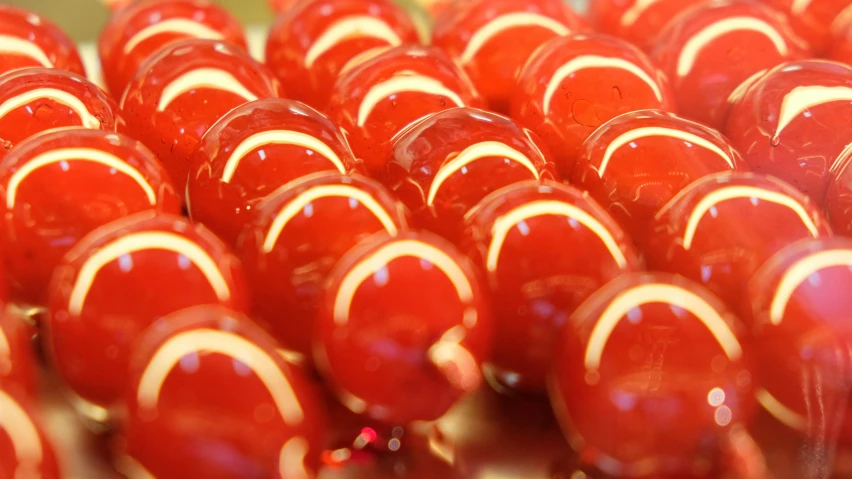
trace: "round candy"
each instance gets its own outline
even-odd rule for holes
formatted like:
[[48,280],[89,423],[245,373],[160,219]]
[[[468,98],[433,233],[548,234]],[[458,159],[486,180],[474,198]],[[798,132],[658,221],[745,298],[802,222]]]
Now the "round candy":
[[[758,389],[756,397],[762,406],[781,423],[821,441],[828,426],[832,438],[836,433],[845,442],[852,440],[852,402],[848,397],[848,363],[842,358],[852,341],[852,324],[848,313],[852,307],[852,298],[848,293],[852,280],[852,240],[845,238],[798,241],[782,250],[765,263],[752,279],[748,287],[749,314],[743,317],[749,320],[753,341]],[[819,408],[809,404],[815,397],[820,397]]]
[[228,43],[214,40],[192,39],[172,43],[145,61],[129,84],[122,97],[121,106],[132,133],[156,153],[176,184],[183,185],[187,179],[190,155],[203,135],[217,120],[236,107],[253,100],[280,96],[281,90],[277,81],[265,67],[249,57],[238,47]]
[[179,200],[163,168],[141,143],[118,134],[80,128],[44,133],[21,143],[0,162],[0,194],[2,198],[4,226],[0,235],[0,245],[13,300],[44,305],[51,274],[65,253],[86,234],[100,226],[133,213],[150,210],[179,213]]
[[440,233],[449,239],[455,239],[461,228],[464,215],[484,197],[503,186],[527,179],[555,179],[555,169],[551,160],[537,145],[540,140],[508,118],[486,111],[469,108],[453,108],[428,117],[399,136],[394,145],[393,153],[387,169],[387,183],[410,209],[419,225]]
[[33,329],[13,313],[13,308],[2,304],[0,312],[0,388],[10,390],[14,389],[32,397],[36,397],[38,393],[36,370],[37,361],[33,353]]
[[78,75],[57,69],[35,68],[26,68],[0,76],[0,159],[20,142],[36,134],[50,129],[74,126],[81,126],[85,128],[115,132],[120,123],[118,107],[97,86]]
[[496,328],[494,351],[485,369],[501,386],[543,392],[552,364],[552,356],[561,329],[572,312],[594,291],[620,274],[640,270],[641,264],[633,245],[609,215],[589,197],[574,188],[557,183],[528,181],[506,187],[488,196],[466,217],[462,247],[486,275],[493,303]]
[[266,63],[281,81],[291,98],[302,101],[317,108],[324,108],[340,71],[350,60],[362,53],[374,48],[389,47],[418,42],[418,34],[406,11],[391,0],[315,0],[300,2],[279,18],[269,33],[266,46]]
[[100,35],[98,47],[105,82],[108,90],[118,99],[143,62],[168,44],[185,38],[199,38],[228,41],[242,48],[247,48],[241,24],[223,8],[207,0],[156,0],[137,3],[121,10],[112,17]]
[[210,228],[228,243],[234,245],[244,224],[253,217],[256,203],[280,186],[314,172],[329,171],[347,174],[358,168],[346,139],[327,117],[307,106],[293,100],[275,99],[263,99],[237,107],[212,126],[198,144],[190,160],[190,171],[187,189],[187,201],[191,218]]
[[220,306],[207,305],[185,309],[162,318],[141,337],[131,359],[126,397],[127,419],[122,430],[123,454],[153,477],[169,477],[178,472],[186,477],[311,479],[315,477],[324,440],[326,421],[318,392],[300,370],[289,365],[276,350],[277,343],[246,317]]
[[585,190],[619,222],[635,238],[643,236],[657,211],[690,183],[709,174],[726,171],[747,169],[740,155],[720,133],[706,126],[657,110],[644,110],[621,115],[603,124],[584,142],[571,178],[571,183]]
[[747,173],[722,173],[708,176],[693,183],[676,196],[659,211],[649,229],[650,233],[645,249],[646,259],[650,268],[680,274],[706,286],[734,308],[739,308],[746,287],[753,274],[762,264],[783,247],[799,239],[831,236],[831,231],[817,204],[788,184],[772,177]]
[[698,3],[691,0],[595,0],[588,3],[588,16],[599,32],[614,35],[626,40],[646,51],[650,50],[654,43],[654,39],[669,22],[682,12]]
[[401,204],[377,182],[358,175],[350,177],[331,172],[315,174],[293,182],[271,194],[256,205],[257,219],[245,226],[238,250],[251,279],[254,294],[255,317],[270,329],[283,346],[310,359],[314,320],[322,298],[325,282],[332,268],[348,250],[372,235],[382,231],[394,236],[405,230],[407,221]]
[[462,65],[477,89],[487,101],[491,110],[508,113],[510,95],[518,74],[533,52],[541,45],[550,39],[586,29],[585,22],[561,0],[535,0],[523,2],[512,0],[475,0],[464,2],[459,2],[437,19],[432,34],[432,44],[442,48]]
[[342,403],[353,411],[394,426],[403,426],[415,421],[437,420],[462,396],[478,388],[482,380],[480,366],[490,353],[493,333],[492,319],[472,264],[443,239],[427,233],[405,233],[361,245],[347,253],[332,271],[320,312],[317,317],[315,361]]
[[609,283],[589,298],[572,316],[561,334],[559,351],[556,356],[551,393],[551,401],[567,437],[586,461],[617,477],[653,477],[659,474],[690,471],[703,455],[713,454],[714,447],[733,425],[747,424],[754,410],[753,385],[743,345],[744,327],[725,307],[721,301],[696,284],[677,276],[658,273],[625,275]]
[[380,177],[391,154],[392,141],[402,130],[427,115],[454,107],[467,106],[480,107],[482,102],[466,75],[443,53],[435,48],[410,45],[372,52],[367,58],[354,59],[342,72],[335,86],[327,108],[328,115],[346,133],[356,157],[363,160],[368,171]]
[[7,5],[0,5],[0,73],[27,67],[42,67],[66,70],[85,76],[86,72],[74,42],[57,26],[40,15],[24,9]]
[[852,147],[848,151],[844,151],[833,165],[829,184],[824,201],[825,211],[833,230],[838,234],[852,237],[852,170],[849,166],[852,161]]
[[849,142],[847,138],[852,132],[852,68],[839,63],[817,60],[781,64],[741,88],[731,99],[725,134],[743,154],[746,162],[753,171],[769,174],[788,182],[818,201],[824,197],[830,178],[830,169]]
[[852,6],[852,2],[846,0],[764,0],[779,10],[787,14],[791,26],[795,33],[808,42],[812,51],[817,55],[823,55],[831,44],[831,28],[833,23],[846,8]]
[[57,479],[63,477],[52,447],[43,431],[34,419],[30,405],[22,400],[20,396],[9,390],[0,387],[0,477],[7,478],[24,478]]
[[551,40],[535,51],[519,75],[511,101],[511,116],[540,136],[555,155],[560,172],[566,177],[570,176],[579,149],[586,138],[601,124],[620,114],[640,109],[657,108],[671,111],[674,107],[673,98],[664,76],[639,49],[621,40],[609,36],[580,34]]
[[55,371],[75,395],[87,402],[110,411],[120,400],[126,386],[126,374],[133,345],[146,327],[169,313],[200,304],[221,304],[237,310],[247,311],[249,292],[238,260],[214,234],[182,217],[144,212],[111,223],[90,233],[68,252],[56,269],[50,285],[46,331],[46,347]]
[[852,64],[852,4],[849,4],[842,12],[838,14],[831,25],[830,31],[831,35],[830,42],[826,53],[829,58],[849,64]]
[[727,99],[740,83],[761,70],[773,67],[785,61],[805,58],[809,54],[806,43],[792,32],[783,14],[757,2],[724,1],[706,3],[688,10],[671,21],[656,39],[652,57],[665,72],[672,83],[680,113],[684,116],[718,129],[723,127],[727,109]]

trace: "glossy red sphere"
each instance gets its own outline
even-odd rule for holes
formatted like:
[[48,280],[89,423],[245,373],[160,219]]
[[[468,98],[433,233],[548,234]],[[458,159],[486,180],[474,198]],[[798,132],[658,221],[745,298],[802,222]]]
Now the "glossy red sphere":
[[830,31],[831,35],[829,45],[825,53],[829,58],[849,64],[852,64],[852,4],[850,4],[835,18],[831,25]]
[[115,132],[120,121],[118,107],[97,86],[78,75],[57,69],[35,68],[25,68],[0,76],[0,159],[19,143],[27,138],[50,129],[74,126],[81,126],[85,128]]
[[52,446],[35,418],[33,404],[13,392],[0,386],[0,477],[12,479],[23,478],[58,479],[65,477],[60,468]]
[[455,4],[436,20],[432,35],[432,44],[446,51],[465,69],[479,93],[483,95],[491,110],[508,114],[510,97],[517,76],[533,52],[548,40],[587,29],[585,21],[568,7],[567,3],[561,0],[536,0],[521,2],[514,0],[472,0]]
[[809,54],[807,44],[793,33],[783,14],[758,2],[734,1],[708,2],[686,11],[671,21],[655,40],[652,57],[668,76],[674,90],[680,113],[685,117],[719,129],[723,127],[727,110],[727,98],[739,84],[758,72],[786,61],[806,58]]
[[706,286],[735,309],[739,307],[747,284],[757,269],[774,254],[788,244],[804,238],[819,238],[831,235],[831,230],[817,204],[788,184],[772,177],[748,173],[723,173],[708,176],[695,182],[676,196],[660,210],[651,226],[645,248],[646,259],[650,268],[680,274]]
[[570,176],[579,149],[586,138],[601,124],[623,113],[643,109],[658,108],[670,111],[674,109],[673,97],[665,77],[638,48],[614,37],[582,34],[551,40],[538,49],[525,65],[517,80],[511,101],[511,116],[539,135],[555,155],[561,173],[566,177]]
[[221,304],[239,311],[248,311],[249,293],[240,263],[221,241],[204,228],[178,216],[144,212],[111,223],[92,232],[75,245],[57,266],[50,285],[46,331],[46,349],[59,376],[77,397],[108,410],[119,403],[126,386],[126,374],[133,345],[145,328],[169,313],[200,304]]
[[314,356],[317,364],[341,402],[351,410],[391,425],[403,426],[412,422],[438,419],[462,396],[478,388],[482,381],[480,367],[490,353],[493,336],[492,318],[472,264],[444,240],[428,233],[405,233],[363,244],[347,253],[332,271],[317,322]]
[[67,34],[47,19],[31,11],[9,5],[0,5],[0,73],[20,68],[31,67],[57,68],[85,76],[86,72],[75,44]]
[[236,108],[211,127],[198,144],[190,160],[190,171],[187,189],[187,201],[191,217],[211,229],[228,243],[234,245],[244,224],[253,219],[256,203],[284,184],[315,172],[330,171],[346,174],[359,169],[347,142],[339,130],[327,117],[304,104],[292,100],[266,99],[251,102]]
[[538,147],[540,140],[508,118],[481,110],[469,108],[454,108],[430,116],[401,134],[394,144],[392,156],[387,168],[387,183],[412,212],[418,225],[432,230],[454,240],[459,234],[465,214],[488,194],[506,185],[529,179],[555,179],[556,174],[552,159]]
[[130,130],[154,152],[165,166],[174,182],[183,185],[187,178],[190,156],[202,136],[217,120],[236,107],[253,100],[278,97],[282,93],[278,82],[264,66],[247,56],[240,48],[228,43],[214,40],[192,39],[172,43],[144,62],[125,91],[121,104]]
[[395,236],[407,229],[407,221],[401,204],[379,183],[358,175],[344,176],[331,171],[308,176],[282,187],[256,204],[257,219],[247,224],[240,240],[238,251],[253,284],[255,318],[263,323],[285,347],[310,359],[314,320],[320,305],[326,280],[332,268],[348,250],[380,231]]
[[298,3],[280,17],[270,31],[266,46],[266,61],[268,66],[282,82],[290,97],[318,108],[325,108],[337,77],[346,64],[355,57],[374,48],[387,47],[418,43],[418,34],[407,12],[392,0],[312,0]]
[[125,88],[144,61],[164,47],[178,40],[189,38],[200,38],[227,41],[246,50],[246,42],[241,24],[223,8],[208,0],[150,0],[137,3],[121,10],[111,18],[99,37],[98,48],[105,84],[113,96],[120,98]]
[[320,452],[324,446],[325,415],[316,386],[307,379],[299,369],[288,364],[276,350],[278,344],[248,318],[223,307],[207,305],[186,309],[167,316],[151,326],[141,338],[131,359],[126,400],[128,412],[121,434],[124,445],[122,454],[155,477],[313,479],[318,466]]
[[644,234],[657,211],[689,184],[709,174],[733,170],[748,170],[741,156],[719,132],[705,126],[659,110],[644,110],[621,115],[603,124],[584,142],[571,177],[571,183],[587,191],[602,206],[632,235],[638,238]]
[[685,10],[699,3],[692,0],[595,0],[588,3],[588,15],[592,23],[599,32],[617,36],[626,40],[646,51],[652,48],[655,38],[672,19]]
[[462,248],[486,275],[494,309],[496,332],[494,351],[485,369],[501,386],[537,391],[544,391],[560,330],[575,309],[597,289],[620,274],[641,270],[639,257],[630,240],[608,214],[587,195],[574,188],[554,182],[527,181],[504,188],[488,196],[466,217]]
[[746,162],[753,171],[772,175],[790,183],[817,201],[822,201],[830,179],[830,169],[849,143],[847,139],[852,132],[852,68],[843,64],[819,60],[784,63],[744,85],[731,99],[725,134],[743,154]]
[[[841,13],[852,4],[847,0],[763,0],[779,10],[787,14],[791,26],[796,34],[808,42],[813,52],[818,55],[823,55],[830,46],[832,26]],[[851,9],[847,14],[852,13]]]
[[[852,384],[847,363],[843,358],[852,344],[852,323],[848,320],[852,301],[848,292],[852,282],[852,240],[844,238],[799,241],[785,248],[766,262],[751,280],[748,290],[748,313],[742,317],[749,320],[754,347],[758,390],[757,397],[761,405],[780,422],[804,434],[808,434],[818,440],[828,433],[832,438],[836,434],[845,442],[852,441],[852,403],[846,392]],[[814,407],[814,398],[818,398],[819,407]]]
[[833,230],[838,234],[852,237],[852,169],[850,165],[852,161],[852,149],[841,154],[832,169],[829,184],[824,201],[825,211]]
[[0,244],[12,299],[29,303],[44,304],[51,274],[65,253],[86,234],[100,226],[133,213],[150,210],[179,213],[178,197],[163,168],[149,150],[140,143],[120,135],[97,130],[74,129],[45,133],[21,143],[0,162],[0,193],[2,197],[3,222]]
[[33,344],[33,329],[15,314],[13,307],[4,304],[0,313],[0,389],[14,390],[31,397],[36,397],[38,392],[36,372],[37,366]]
[[744,328],[716,297],[692,282],[673,275],[657,273],[623,276],[609,283],[589,298],[572,316],[563,331],[556,360],[551,391],[551,401],[568,439],[586,461],[617,477],[659,477],[666,473],[688,473],[695,464],[713,454],[717,444],[731,427],[748,423],[754,410],[753,383],[744,342]]
[[454,107],[466,106],[479,107],[483,104],[466,75],[440,50],[429,47],[409,45],[382,50],[373,50],[364,58],[353,60],[341,74],[333,90],[327,109],[329,116],[346,134],[356,157],[363,160],[368,171],[374,174],[383,170],[391,154],[393,139],[407,127],[427,115]]

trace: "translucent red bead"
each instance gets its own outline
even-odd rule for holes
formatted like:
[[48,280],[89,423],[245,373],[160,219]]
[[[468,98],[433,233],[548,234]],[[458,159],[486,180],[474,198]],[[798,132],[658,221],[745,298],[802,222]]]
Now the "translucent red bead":
[[11,307],[4,305],[0,311],[0,389],[13,390],[22,395],[26,395],[30,397],[36,397],[38,393],[33,338],[34,330],[15,314]]
[[698,3],[690,0],[658,0],[649,2],[642,0],[596,0],[588,2],[588,15],[592,23],[599,32],[617,36],[632,43],[647,52],[652,48],[655,38],[666,25],[679,14]]
[[[796,34],[808,42],[812,51],[817,55],[822,56],[830,48],[832,33],[832,28],[836,20],[840,20],[842,12],[851,5],[847,0],[810,0],[805,2],[794,0],[767,0],[770,5],[787,14],[791,27]],[[845,16],[852,12],[850,10]]]
[[0,73],[27,67],[36,67],[55,68],[72,72],[81,75],[86,73],[75,44],[67,34],[47,19],[31,11],[9,5],[0,5],[0,54]]
[[48,440],[33,412],[33,404],[13,392],[0,387],[0,447],[0,477],[9,478],[23,478],[62,479],[63,475],[52,446]]

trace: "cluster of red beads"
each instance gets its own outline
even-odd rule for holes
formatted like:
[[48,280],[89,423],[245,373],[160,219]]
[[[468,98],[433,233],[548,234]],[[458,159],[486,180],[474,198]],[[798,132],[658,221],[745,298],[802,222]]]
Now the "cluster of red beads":
[[115,469],[129,477],[314,479],[323,467],[343,466],[369,447],[392,455],[409,436],[415,457],[441,458],[444,473],[466,478],[476,468],[441,445],[439,425],[462,399],[487,386],[506,394],[546,396],[578,465],[572,479],[593,470],[605,477],[755,477],[764,457],[749,436],[761,414],[799,440],[852,442],[850,381],[852,248],[852,225],[852,74],[852,5],[849,0],[592,1],[584,17],[559,0],[431,1],[432,37],[428,43],[407,11],[392,0],[271,0],[279,16],[269,32],[263,63],[249,55],[245,32],[235,16],[207,0],[110,1],[115,11],[97,43],[105,88],[88,80],[75,45],[57,26],[27,10],[0,6],[0,260],[0,478],[70,478],[39,423],[40,355],[80,415],[108,432]]

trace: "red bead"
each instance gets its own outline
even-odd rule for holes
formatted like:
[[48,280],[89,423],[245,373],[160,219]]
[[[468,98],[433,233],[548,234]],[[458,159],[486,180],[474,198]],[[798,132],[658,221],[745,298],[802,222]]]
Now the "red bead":
[[227,41],[243,49],[247,48],[241,23],[221,7],[206,0],[155,0],[137,3],[121,10],[111,18],[99,37],[98,49],[105,82],[108,89],[116,98],[120,98],[125,88],[144,61],[170,43],[187,38],[200,38]]
[[852,280],[852,240],[836,238],[797,242],[785,248],[765,263],[749,283],[748,294],[750,315],[746,315],[753,339],[758,390],[757,397],[763,407],[778,420],[788,426],[819,441],[838,434],[841,440],[848,443],[852,438],[852,405],[847,394],[849,386],[847,348],[852,342],[852,324],[848,321],[852,300],[848,293]]
[[19,143],[27,138],[49,129],[76,126],[113,132],[117,130],[119,112],[117,106],[97,86],[78,75],[57,69],[26,68],[0,76],[0,148],[0,159]]
[[0,477],[13,479],[20,478],[59,479],[63,476],[52,447],[33,415],[31,405],[12,391],[0,388]]
[[187,190],[187,201],[191,218],[210,228],[228,243],[234,245],[244,224],[252,219],[257,202],[288,182],[319,171],[332,171],[347,174],[359,168],[343,135],[327,117],[307,106],[296,101],[280,99],[265,99],[245,104],[229,112],[208,131],[198,144],[190,160],[190,172]]
[[844,9],[852,5],[848,0],[809,0],[805,1],[795,0],[765,0],[779,10],[787,14],[791,27],[797,35],[806,40],[815,54],[822,56],[830,46],[832,25]]
[[33,353],[33,329],[13,313],[12,307],[2,306],[0,313],[0,389],[15,390],[31,397],[37,397],[38,391],[36,373],[36,359]]
[[511,116],[539,135],[555,155],[561,174],[569,176],[576,160],[577,153],[583,142],[598,126],[620,114],[641,109],[658,108],[670,111],[675,107],[666,77],[653,65],[648,57],[634,46],[613,37],[597,35],[575,35],[551,40],[538,49],[519,74],[511,101]]
[[165,166],[174,182],[183,185],[187,178],[190,155],[203,135],[217,120],[236,107],[256,99],[278,97],[282,93],[278,82],[265,67],[249,57],[237,47],[225,42],[198,39],[174,42],[145,61],[125,91],[121,103],[128,125],[134,134],[154,152]]
[[655,214],[680,191],[694,181],[712,173],[734,170],[748,170],[740,155],[720,133],[705,126],[662,111],[644,110],[621,115],[600,126],[584,143],[571,178],[571,183],[585,190],[619,222],[633,236],[640,237],[645,233]]
[[838,14],[831,25],[830,31],[831,35],[829,44],[826,53],[829,58],[849,64],[852,64],[852,4],[846,6],[842,12]]
[[276,191],[257,204],[257,219],[247,224],[240,241],[239,252],[249,274],[255,296],[255,317],[266,325],[286,348],[310,358],[314,320],[321,301],[325,282],[332,268],[348,250],[376,233],[385,232],[394,236],[405,230],[407,221],[401,204],[378,183],[358,175],[350,177],[331,172],[308,176]]
[[482,102],[466,75],[442,52],[434,48],[411,45],[370,51],[366,58],[355,59],[343,70],[335,86],[327,108],[328,115],[346,134],[356,157],[363,160],[368,171],[379,175],[383,171],[390,156],[393,140],[400,132],[426,115],[459,106],[481,106]]
[[387,170],[387,183],[412,212],[419,225],[440,233],[449,239],[456,239],[461,229],[464,215],[488,194],[506,185],[529,179],[555,179],[555,169],[550,157],[539,148],[540,140],[508,118],[489,112],[468,108],[454,108],[436,114],[427,118],[401,134],[394,144],[393,154]]
[[660,210],[651,226],[645,250],[649,268],[680,274],[706,286],[735,309],[739,307],[747,284],[756,270],[775,253],[785,246],[799,239],[831,236],[831,231],[818,206],[792,186],[772,177],[747,173],[723,174],[710,175],[691,184]]
[[126,386],[126,373],[133,345],[146,327],[169,313],[200,304],[221,304],[239,311],[248,311],[249,293],[239,261],[218,238],[201,226],[194,225],[182,217],[144,212],[111,223],[89,234],[67,253],[53,275],[49,293],[49,314],[46,322],[46,346],[56,372],[76,396],[108,411],[119,402]]
[[326,420],[318,392],[299,369],[288,364],[276,350],[277,343],[247,318],[220,306],[196,306],[166,316],[152,326],[140,339],[131,359],[126,400],[128,412],[123,430],[124,456],[154,477],[257,478],[314,479],[324,441]]
[[57,26],[43,17],[33,12],[8,5],[0,5],[0,73],[20,68],[31,67],[57,68],[85,76],[86,72],[74,42]]
[[818,60],[811,60],[780,65],[744,85],[731,99],[725,134],[743,154],[746,162],[753,171],[769,174],[788,182],[818,201],[824,197],[830,178],[830,168],[849,142],[846,138],[852,134],[852,68],[842,64]]
[[406,425],[412,422],[438,419],[463,395],[478,388],[481,383],[480,366],[490,353],[493,331],[492,319],[472,265],[446,241],[427,233],[405,233],[392,238],[377,239],[352,250],[343,257],[331,273],[322,307],[317,317],[315,361],[342,403],[351,410],[391,425]]
[[5,223],[0,236],[0,249],[4,254],[5,267],[13,300],[44,305],[50,275],[65,253],[86,234],[100,226],[133,213],[150,210],[179,213],[179,201],[164,169],[141,143],[123,136],[98,130],[74,129],[45,133],[21,143],[0,162],[0,189]]
[[638,0],[596,0],[588,3],[589,10],[588,15],[599,32],[617,36],[632,43],[645,51],[649,51],[653,46],[655,38],[666,25],[679,14],[698,3],[691,0],[658,0],[654,1]]
[[709,2],[688,10],[674,19],[657,37],[652,56],[671,81],[681,115],[721,130],[727,113],[727,99],[737,86],[755,73],[786,61],[806,58],[809,54],[806,43],[793,33],[783,14],[756,2],[733,1],[729,2]]
[[285,14],[280,17],[269,33],[266,48],[266,61],[272,71],[282,82],[290,97],[318,108],[325,108],[337,77],[345,65],[356,56],[374,48],[395,46],[417,43],[419,39],[417,31],[406,11],[391,0],[317,0],[300,2]]
[[475,0],[457,3],[436,20],[432,36],[432,44],[442,48],[462,65],[477,89],[488,102],[490,109],[508,114],[510,94],[514,86],[516,76],[534,51],[548,40],[586,29],[585,21],[570,9],[563,0],[535,0],[523,2],[512,0]]
[[639,257],[630,241],[607,213],[585,194],[571,187],[552,182],[528,181],[504,188],[486,198],[468,216],[462,242],[463,248],[486,275],[492,299],[496,324],[495,348],[485,370],[502,386],[538,391],[544,390],[559,332],[573,311],[597,289],[620,274],[642,269]]
[[709,455],[732,426],[748,423],[754,410],[753,385],[743,345],[744,328],[719,300],[697,285],[680,277],[660,273],[623,276],[611,282],[594,294],[577,310],[563,330],[559,352],[556,359],[550,398],[567,438],[586,461],[617,477],[658,477],[666,473],[686,473],[704,456]]
[[833,169],[824,201],[825,211],[834,232],[847,236],[852,236],[852,170],[849,166],[852,161],[852,149],[846,151],[837,159]]

